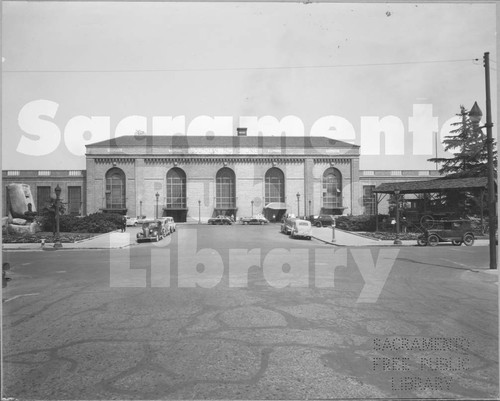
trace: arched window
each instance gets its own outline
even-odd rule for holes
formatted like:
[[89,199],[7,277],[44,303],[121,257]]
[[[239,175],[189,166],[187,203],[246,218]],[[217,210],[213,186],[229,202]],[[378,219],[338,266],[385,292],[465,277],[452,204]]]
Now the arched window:
[[268,170],[265,175],[265,203],[268,204],[274,202],[285,202],[284,174],[279,168],[273,167]]
[[220,169],[217,173],[216,178],[216,209],[226,209],[235,208],[236,201],[235,180],[235,174],[233,170],[229,168],[225,167]]
[[323,193],[323,208],[329,209],[342,207],[342,180],[341,173],[335,168],[331,167],[326,170],[323,175],[322,185]]
[[166,209],[182,209],[186,208],[186,173],[181,169],[176,167],[171,169],[167,173],[167,181],[166,179],[167,190]]
[[125,173],[121,169],[114,167],[109,170],[106,174],[106,209],[126,209],[126,180]]

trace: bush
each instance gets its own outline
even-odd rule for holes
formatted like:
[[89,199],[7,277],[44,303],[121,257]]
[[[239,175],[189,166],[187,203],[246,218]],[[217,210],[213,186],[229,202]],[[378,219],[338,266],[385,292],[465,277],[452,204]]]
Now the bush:
[[[362,231],[367,232],[376,230],[376,215],[360,215],[358,216],[342,216],[336,217],[336,227],[348,231]],[[378,215],[379,221],[379,226],[384,217],[387,218],[387,215]]]
[[[61,215],[59,218],[59,226],[60,232],[89,233],[106,233],[121,228],[122,215],[105,213],[94,213],[84,217],[80,217],[72,215]],[[54,213],[49,211],[43,211],[39,216],[38,221],[41,226],[43,231],[53,231]]]

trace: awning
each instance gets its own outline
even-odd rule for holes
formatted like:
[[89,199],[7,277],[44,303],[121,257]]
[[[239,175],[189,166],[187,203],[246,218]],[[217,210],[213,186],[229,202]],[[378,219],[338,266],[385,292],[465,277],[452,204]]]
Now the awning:
[[485,188],[487,185],[487,177],[475,177],[471,178],[461,178],[449,179],[443,178],[427,180],[404,182],[383,183],[377,186],[372,192],[381,193],[392,194],[395,190],[399,190],[401,194],[416,193],[437,193],[452,189],[463,190],[465,191],[477,188]]
[[286,203],[280,202],[272,202],[274,203],[270,203],[265,206],[266,209],[282,210],[286,210],[287,208],[287,207]]

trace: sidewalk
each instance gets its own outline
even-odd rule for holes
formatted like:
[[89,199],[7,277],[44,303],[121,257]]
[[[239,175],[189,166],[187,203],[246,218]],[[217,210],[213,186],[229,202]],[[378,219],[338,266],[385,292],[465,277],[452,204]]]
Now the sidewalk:
[[[340,246],[413,246],[417,246],[416,240],[403,240],[401,245],[395,245],[393,240],[379,240],[368,238],[358,234],[341,230],[337,228],[335,230],[335,242],[332,241],[332,228],[328,227],[321,228],[313,227],[312,230],[313,238],[329,244]],[[474,242],[474,246],[487,246],[490,242],[486,239],[478,239]]]
[[[118,249],[130,246],[136,243],[136,231],[128,230],[124,233],[118,230],[112,232],[98,235],[94,237],[73,243],[62,243],[62,248],[58,248],[61,250],[70,249]],[[13,243],[11,244],[2,244],[2,249],[5,250],[55,250],[52,243],[48,243],[42,247],[40,243]]]

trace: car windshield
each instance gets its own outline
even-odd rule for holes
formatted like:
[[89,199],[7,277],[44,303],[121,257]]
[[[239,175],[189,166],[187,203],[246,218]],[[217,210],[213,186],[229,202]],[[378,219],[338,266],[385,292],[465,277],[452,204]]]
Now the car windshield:
[[304,222],[297,223],[301,226],[308,226],[309,224],[305,222]]

